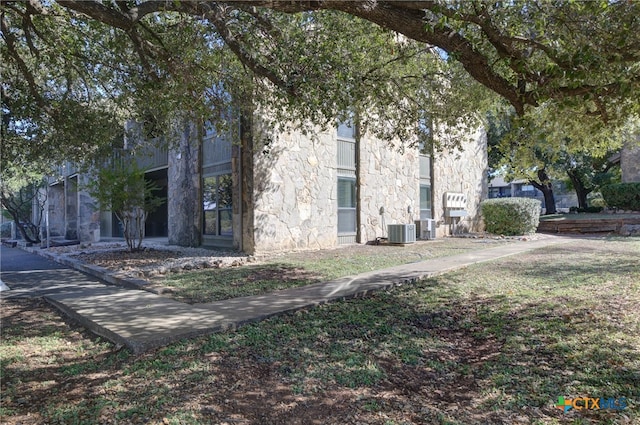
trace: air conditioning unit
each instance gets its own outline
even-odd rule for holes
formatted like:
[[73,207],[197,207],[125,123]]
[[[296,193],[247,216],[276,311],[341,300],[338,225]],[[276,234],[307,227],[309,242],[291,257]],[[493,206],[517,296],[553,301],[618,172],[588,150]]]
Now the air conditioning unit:
[[393,224],[388,226],[388,239],[389,243],[399,243],[403,244],[410,243],[414,243],[416,240],[416,228],[415,224]]
[[433,219],[426,219],[424,220],[415,221],[416,229],[416,238],[418,239],[427,240],[436,239],[436,221]]

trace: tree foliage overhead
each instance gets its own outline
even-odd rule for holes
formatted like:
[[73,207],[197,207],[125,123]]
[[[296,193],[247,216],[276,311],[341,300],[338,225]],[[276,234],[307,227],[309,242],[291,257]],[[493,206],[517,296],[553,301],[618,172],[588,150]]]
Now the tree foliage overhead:
[[149,134],[168,128],[167,121],[174,111],[188,110],[216,124],[230,108],[242,108],[244,101],[276,111],[275,121],[326,123],[351,111],[364,112],[365,124],[384,138],[407,137],[427,110],[430,118],[450,123],[487,97],[479,84],[506,99],[521,117],[540,105],[559,112],[579,130],[588,122],[594,126],[613,125],[638,109],[637,94],[640,84],[640,3],[627,1],[521,1],[509,2],[457,1],[186,1],[142,0],[118,1],[2,1],[2,70],[3,158],[27,160],[34,157],[75,158],[95,154],[118,137],[122,122],[130,117],[145,123]]
[[134,28],[145,16],[163,11],[177,11],[206,19],[213,24],[243,63],[260,75],[267,76],[275,85],[295,87],[295,80],[280,74],[270,66],[269,55],[255,56],[243,33],[235,32],[234,24],[243,23],[237,16],[245,16],[253,27],[271,35],[279,28],[278,15],[264,12],[256,7],[291,13],[323,9],[338,10],[378,24],[414,40],[441,48],[462,65],[474,78],[506,99],[521,113],[526,105],[536,106],[548,99],[567,99],[586,96],[592,100],[593,111],[606,115],[612,99],[627,98],[640,83],[640,6],[637,2],[623,1],[610,2],[534,1],[498,2],[470,1],[353,1],[335,0],[313,1],[258,1],[204,1],[179,2],[149,1],[126,3],[135,7],[123,10],[96,2],[76,1],[59,1],[63,6],[87,14],[93,18],[125,30]]
[[356,111],[366,127],[384,139],[413,140],[427,109],[432,119],[451,125],[468,110],[468,103],[487,98],[487,91],[477,84],[455,63],[447,63],[432,46],[416,42],[348,14],[332,10],[289,14],[242,5],[235,7],[222,3],[200,4],[196,2],[32,2],[24,3],[2,3],[3,47],[3,110],[4,158],[27,162],[36,158],[81,159],[108,151],[121,135],[122,123],[131,118],[144,123],[147,135],[156,136],[171,127],[169,121],[179,112],[188,111],[191,116],[216,125],[224,124],[230,109],[261,107],[270,112],[274,123],[330,125]]
[[634,140],[640,128],[638,120],[631,116],[623,125],[603,127],[596,122],[582,122],[560,114],[555,105],[544,104],[522,116],[516,116],[514,108],[506,107],[488,115],[488,124],[487,128],[490,170],[494,174],[501,174],[508,180],[525,179],[551,199],[552,182],[562,180],[575,190],[580,208],[587,208],[587,196],[601,187],[618,178],[616,163],[611,161],[612,156],[619,152],[627,141]]

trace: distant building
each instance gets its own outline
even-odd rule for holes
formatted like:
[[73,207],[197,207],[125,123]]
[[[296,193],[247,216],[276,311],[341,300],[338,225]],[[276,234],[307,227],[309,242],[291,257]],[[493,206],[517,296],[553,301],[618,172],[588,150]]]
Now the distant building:
[[[488,190],[488,198],[521,197],[534,198],[540,200],[543,209],[546,209],[543,193],[525,180],[515,180],[510,182],[506,182],[503,177],[497,176],[489,179]],[[566,185],[561,181],[555,181],[553,184],[553,190],[556,203],[556,210],[559,212],[568,212],[570,207],[578,205],[577,195],[572,191],[567,190]]]

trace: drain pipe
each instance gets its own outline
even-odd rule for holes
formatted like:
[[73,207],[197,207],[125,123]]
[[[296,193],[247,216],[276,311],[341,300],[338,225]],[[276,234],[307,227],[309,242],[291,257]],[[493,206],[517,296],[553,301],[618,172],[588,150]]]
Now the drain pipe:
[[240,252],[244,252],[244,216],[243,212],[244,190],[245,177],[243,173],[243,147],[242,149],[244,133],[243,135],[242,121],[243,117],[241,112],[239,122],[239,139],[240,143],[238,147],[238,174],[239,186],[238,184],[239,192],[238,196],[239,202],[239,209],[238,207],[239,215],[239,248]]
[[244,252],[244,212],[243,208],[244,196],[244,181],[245,177],[243,173],[243,150],[241,145],[238,150],[239,150],[239,171],[238,169],[239,177],[239,197],[239,230],[240,234],[239,241],[239,248],[240,252]]

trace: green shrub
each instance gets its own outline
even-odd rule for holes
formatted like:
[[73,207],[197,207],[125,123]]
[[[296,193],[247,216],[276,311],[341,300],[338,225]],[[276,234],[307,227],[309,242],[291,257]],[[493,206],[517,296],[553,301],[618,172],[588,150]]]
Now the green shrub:
[[598,207],[602,207],[602,208],[606,207],[606,203],[603,198],[600,192],[595,192],[597,193],[592,193],[588,201],[591,206]]
[[640,211],[640,183],[620,183],[604,186],[601,188],[601,192],[606,203],[610,208],[618,208],[624,210]]
[[522,235],[535,232],[538,226],[541,206],[540,200],[529,198],[500,198],[486,200],[481,203],[481,209],[487,231],[494,234],[509,235]]

